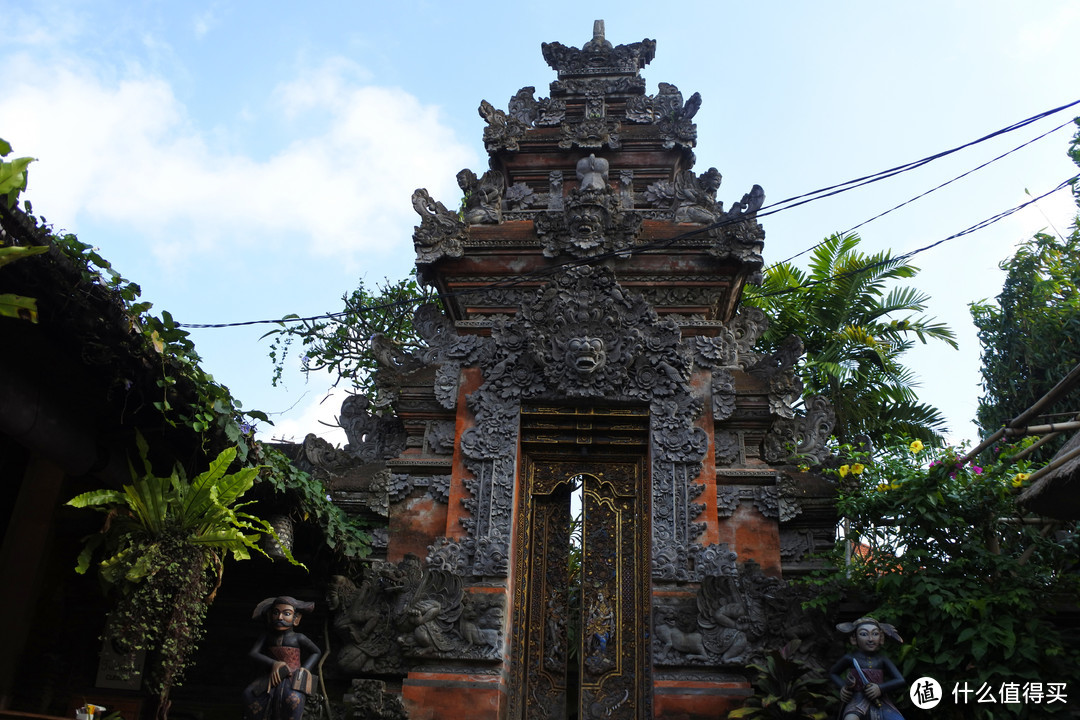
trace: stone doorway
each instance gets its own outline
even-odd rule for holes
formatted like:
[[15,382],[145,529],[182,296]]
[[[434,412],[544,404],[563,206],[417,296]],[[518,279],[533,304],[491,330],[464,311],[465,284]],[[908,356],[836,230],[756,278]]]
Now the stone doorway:
[[[516,530],[512,700],[510,718],[529,720],[536,718],[652,718],[649,646],[650,590],[650,495],[647,451],[648,411],[635,409],[613,409],[532,407],[522,409],[522,457]],[[580,518],[580,539],[572,541],[575,515]]]

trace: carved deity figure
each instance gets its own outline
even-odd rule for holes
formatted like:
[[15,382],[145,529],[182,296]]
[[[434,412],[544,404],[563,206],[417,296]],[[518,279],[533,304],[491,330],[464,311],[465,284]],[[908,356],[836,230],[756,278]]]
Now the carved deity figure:
[[332,615],[332,625],[345,642],[338,652],[338,663],[344,671],[357,673],[374,670],[377,662],[389,652],[393,643],[393,633],[384,599],[379,596],[380,580],[379,569],[374,566],[367,571],[363,584],[358,588],[345,576],[332,577],[327,592],[328,606]]
[[830,677],[840,690],[841,700],[844,704],[840,714],[841,720],[903,720],[902,715],[886,694],[904,687],[905,680],[890,659],[881,652],[886,636],[902,642],[894,627],[870,617],[862,617],[851,623],[842,623],[836,626],[839,631],[849,635],[850,642],[854,650],[837,661],[830,670]]
[[735,576],[710,577],[704,579],[698,595],[698,623],[705,647],[724,664],[735,664],[745,661],[748,649],[748,639],[747,632],[751,625],[750,613]]
[[397,640],[416,655],[425,655],[450,652],[456,649],[459,643],[455,627],[462,614],[463,606],[463,591],[460,577],[451,573],[437,569],[429,569],[421,574],[414,593],[399,617],[399,624],[405,631]]
[[299,601],[289,596],[270,597],[257,604],[252,619],[264,619],[268,630],[262,634],[249,653],[249,657],[264,667],[267,673],[251,683],[243,693],[244,720],[301,720],[307,695],[314,692],[316,684],[311,671],[321,656],[321,650],[303,634],[294,631],[304,613],[314,609],[314,603]]
[[464,220],[471,224],[496,224],[502,221],[502,195],[505,182],[501,173],[493,171],[486,172],[479,179],[474,172],[467,168],[460,171],[457,175],[458,184],[464,195]]
[[699,177],[689,170],[681,172],[675,177],[674,186],[675,205],[674,222],[710,223],[715,222],[723,214],[722,203],[718,204],[716,200],[716,192],[720,186],[722,177],[716,168],[711,168]]

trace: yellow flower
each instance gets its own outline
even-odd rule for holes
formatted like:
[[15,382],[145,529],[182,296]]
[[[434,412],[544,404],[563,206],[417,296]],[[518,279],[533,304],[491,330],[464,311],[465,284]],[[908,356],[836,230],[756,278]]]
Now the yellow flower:
[[891,485],[884,483],[877,485],[877,491],[880,492],[884,492],[890,489],[891,489]]
[[1019,487],[1023,485],[1027,481],[1029,477],[1029,473],[1017,473],[1014,477],[1011,483],[1013,487]]
[[850,469],[849,465],[845,464],[838,469],[838,473],[841,478],[845,477],[848,473]]
[[864,464],[858,463],[854,463],[851,467],[852,474],[857,475],[861,475],[865,468]]
[[921,440],[915,439],[909,446],[910,452],[917,454],[923,450],[924,446]]

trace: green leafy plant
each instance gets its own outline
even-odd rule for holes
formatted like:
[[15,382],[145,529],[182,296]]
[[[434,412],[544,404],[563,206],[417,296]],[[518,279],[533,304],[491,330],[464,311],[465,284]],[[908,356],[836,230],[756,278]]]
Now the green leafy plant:
[[[82,493],[66,503],[74,507],[94,509],[107,514],[102,531],[90,537],[78,560],[77,572],[86,573],[96,552],[103,549],[105,557],[96,565],[103,584],[114,593],[115,604],[107,619],[104,635],[120,652],[149,651],[148,684],[159,696],[158,716],[167,715],[170,688],[181,683],[183,671],[202,636],[206,611],[220,585],[226,553],[239,560],[250,558],[252,550],[262,553],[257,542],[265,535],[278,539],[270,523],[239,509],[247,504],[237,502],[253,485],[260,468],[249,466],[231,474],[227,471],[237,456],[233,446],[220,453],[207,470],[189,481],[178,464],[167,477],[154,475],[145,440],[137,436],[142,471],[132,470],[132,482],[119,490],[103,489]],[[286,549],[286,558],[297,564]]]
[[831,700],[827,694],[828,682],[817,672],[793,657],[799,641],[793,641],[785,647],[771,651],[767,654],[763,665],[750,665],[758,674],[752,682],[755,694],[748,699],[743,707],[729,712],[726,718],[733,719],[740,718],[776,720],[823,720],[829,716],[825,709]]
[[[23,157],[10,161],[0,160],[0,198],[4,199],[9,209],[14,207],[20,194],[26,187],[28,167],[35,158]],[[3,292],[0,296],[0,316],[10,317],[37,322],[37,308],[36,299]],[[48,252],[48,246],[23,247],[19,246],[0,246],[0,267],[25,257]],[[0,157],[5,157],[11,153],[12,149],[9,143],[0,138]]]
[[271,487],[278,496],[285,499],[299,514],[301,520],[313,522],[320,527],[326,544],[342,559],[347,561],[361,559],[370,555],[371,537],[360,520],[350,516],[331,501],[324,483],[298,468],[280,451],[270,446],[259,444],[256,450],[265,467],[259,479]]
[[293,343],[298,340],[302,348],[301,362],[304,372],[325,370],[336,377],[335,384],[343,380],[350,382],[354,391],[367,396],[375,407],[379,406],[373,373],[378,363],[372,349],[371,340],[376,334],[383,335],[406,351],[420,346],[420,340],[413,327],[413,313],[418,305],[436,300],[430,289],[422,288],[417,282],[414,269],[408,277],[394,282],[387,279],[373,291],[368,290],[362,281],[352,293],[343,296],[344,309],[324,318],[308,319],[289,314],[280,320],[280,327],[263,335],[272,339],[270,357],[274,365],[273,384],[281,382],[284,365]]
[[885,251],[869,255],[858,251],[860,239],[855,233],[828,237],[812,253],[808,273],[787,262],[768,267],[761,287],[747,287],[746,303],[763,309],[770,318],[770,326],[758,345],[762,350],[776,349],[792,334],[802,339],[806,357],[800,368],[806,396],[824,394],[835,409],[837,420],[835,434],[841,443],[852,442],[861,434],[878,444],[889,434],[901,433],[928,440],[935,439],[945,420],[938,410],[917,400],[915,376],[902,362],[902,355],[917,342],[942,341],[956,348],[955,334],[945,325],[923,315],[929,296],[910,287],[888,287],[892,282],[914,277],[919,269]]
[[[28,166],[36,159],[29,157],[24,157],[11,160],[0,160],[0,198],[3,198],[9,208],[15,207],[19,196],[26,188],[28,176]],[[7,157],[12,151],[11,144],[0,138],[0,158]]]
[[[1074,601],[1080,586],[1070,568],[1078,549],[1075,523],[1056,524],[1018,510],[1014,499],[1027,482],[1027,464],[1009,462],[1013,448],[998,448],[993,456],[979,462],[969,461],[955,448],[927,448],[919,441],[894,440],[873,458],[863,457],[861,474],[849,473],[842,481],[838,507],[848,530],[836,554],[837,566],[821,579],[823,590],[835,590],[877,607],[871,614],[898,627],[907,641],[892,656],[904,677],[932,676],[948,688],[965,683],[977,689],[984,683],[996,690],[1006,683],[1080,681],[1080,649],[1056,627],[1052,615],[1055,605]],[[1026,717],[1034,709],[1046,714],[1053,706],[979,705],[938,707],[935,717]],[[830,599],[822,592],[817,602]]]

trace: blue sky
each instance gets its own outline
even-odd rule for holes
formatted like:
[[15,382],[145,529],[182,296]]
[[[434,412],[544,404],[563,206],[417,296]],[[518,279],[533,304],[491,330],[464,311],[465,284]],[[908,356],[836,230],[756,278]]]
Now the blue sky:
[[[485,169],[479,100],[504,108],[518,88],[532,85],[544,97],[554,76],[541,57],[541,42],[580,45],[590,38],[593,19],[602,18],[614,44],[656,38],[657,57],[643,72],[651,93],[663,81],[702,95],[696,169],[718,167],[725,179],[717,196],[730,204],[757,182],[771,202],[907,162],[971,141],[1034,114],[1080,99],[1080,5],[1073,0],[917,0],[905,3],[833,2],[583,3],[375,2],[29,2],[0,0],[5,40],[0,47],[0,134],[21,155],[35,156],[28,195],[37,213],[99,248],[121,273],[143,286],[144,298],[184,323],[222,323],[333,311],[361,276],[371,283],[404,275],[413,262],[411,192],[421,186],[450,206],[459,198],[454,175],[462,168]],[[968,438],[979,393],[978,345],[966,304],[1000,292],[999,264],[1021,240],[1052,224],[1065,233],[1076,209],[1063,191],[991,227],[917,256],[916,286],[932,295],[930,314],[954,327],[962,349],[920,348],[909,358],[922,383],[920,396],[947,414],[955,439]],[[1077,171],[1065,154],[1072,128],[1065,128],[965,179],[861,229],[865,249],[904,252],[930,244],[1052,188]],[[1080,114],[1076,108],[888,181],[765,218],[767,262],[779,261],[972,168]],[[272,413],[278,424],[262,436],[300,438],[310,430],[343,441],[318,421],[333,418],[341,397],[323,400],[330,380],[289,372],[284,387],[273,389],[263,327],[192,331],[206,368],[246,405]]]

